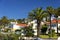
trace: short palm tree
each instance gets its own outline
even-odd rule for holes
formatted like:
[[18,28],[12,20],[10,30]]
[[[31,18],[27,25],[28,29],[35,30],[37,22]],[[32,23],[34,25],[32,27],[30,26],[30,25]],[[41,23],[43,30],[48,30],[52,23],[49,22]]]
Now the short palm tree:
[[41,9],[43,8],[38,8],[29,13],[29,17],[34,20],[35,18],[37,21],[37,37],[39,37],[40,33],[41,25],[40,25],[43,18],[44,17],[47,15],[44,11],[44,10]]

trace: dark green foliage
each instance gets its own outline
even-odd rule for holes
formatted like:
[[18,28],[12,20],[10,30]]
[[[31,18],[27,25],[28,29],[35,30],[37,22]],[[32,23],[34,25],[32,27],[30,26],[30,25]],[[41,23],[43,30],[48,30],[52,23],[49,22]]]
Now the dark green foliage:
[[48,32],[48,36],[51,37],[52,37],[51,30]]
[[34,36],[32,27],[27,27],[23,30],[25,30],[25,36],[30,37]]
[[50,30],[48,33],[49,37],[54,37],[55,35],[55,30],[53,28],[50,33]]
[[47,15],[44,10],[41,9],[43,8],[36,8],[35,10],[31,10],[33,11],[29,13],[28,17],[33,20],[36,19],[37,21],[37,37],[39,37],[41,28],[40,24],[41,26],[41,22],[44,16],[45,18]]
[[47,30],[47,26],[43,26],[41,30],[41,33],[44,34],[45,34]]
[[18,24],[19,23],[22,23],[22,19],[17,19]]
[[9,21],[7,17],[5,16],[3,16],[0,21],[2,26],[3,24],[5,26],[9,24]]
[[17,19],[17,22],[20,23],[25,23],[25,18],[21,19]]
[[55,31],[56,30],[52,29],[52,37],[56,36],[55,35]]
[[9,19],[10,22],[16,22],[16,20],[14,19]]

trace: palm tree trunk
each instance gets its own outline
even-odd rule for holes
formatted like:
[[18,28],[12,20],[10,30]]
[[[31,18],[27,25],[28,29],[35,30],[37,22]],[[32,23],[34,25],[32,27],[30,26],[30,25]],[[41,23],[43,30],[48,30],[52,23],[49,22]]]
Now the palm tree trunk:
[[49,31],[52,35],[51,24],[51,14],[49,14],[50,16],[50,29]]
[[57,37],[58,35],[58,21],[57,17],[58,19],[58,15],[56,18],[56,22],[57,26],[56,24],[57,28]]
[[39,37],[40,33],[40,22],[41,24],[40,20],[37,20],[37,37]]

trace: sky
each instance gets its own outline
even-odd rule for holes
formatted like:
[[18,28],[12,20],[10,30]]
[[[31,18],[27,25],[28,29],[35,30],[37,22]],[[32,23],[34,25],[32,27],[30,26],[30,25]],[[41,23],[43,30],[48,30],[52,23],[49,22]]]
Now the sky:
[[60,0],[0,0],[0,19],[2,16],[6,16],[11,19],[15,19],[26,18],[28,17],[28,13],[32,11],[34,9],[39,7],[43,7],[44,10],[47,6],[51,6],[55,8],[60,7]]

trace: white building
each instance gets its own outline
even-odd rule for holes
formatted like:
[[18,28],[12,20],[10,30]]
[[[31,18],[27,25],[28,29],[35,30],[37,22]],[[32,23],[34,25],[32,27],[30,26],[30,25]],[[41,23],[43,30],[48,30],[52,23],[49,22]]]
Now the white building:
[[[37,35],[37,20],[32,20],[34,21],[28,22],[28,25],[32,25],[32,27],[34,31],[34,35]],[[44,25],[44,22],[41,22],[41,25]]]
[[[60,15],[58,18],[59,20],[53,19],[52,18],[51,25],[52,29],[54,29],[57,34],[57,27],[56,21],[58,21],[58,28],[60,28],[60,19]],[[29,25],[33,24],[32,27],[35,33],[33,34],[36,35],[37,35],[37,20],[32,20],[34,21],[28,22],[28,26]],[[48,31],[50,26],[50,22],[45,22],[47,21],[43,22],[41,20],[41,25],[47,24],[48,26],[47,32]],[[60,30],[58,30],[59,34],[60,32]]]
[[13,31],[26,27],[27,27],[27,24],[26,24],[20,23],[22,24],[17,24],[13,25]]
[[[59,31],[60,25],[60,20],[53,19],[52,21],[51,19],[51,28],[55,30],[56,34],[57,32],[57,25],[56,21],[58,21],[58,31],[60,34],[60,29]],[[48,26],[47,32],[49,30],[50,26],[50,22],[46,22],[46,23]]]
[[[19,34],[19,32],[17,31],[17,33],[16,30],[17,30],[19,30],[28,26],[27,24],[22,23],[18,24],[17,22],[11,22],[10,27],[13,32],[16,32],[17,34]],[[20,31],[22,36],[23,35],[25,34],[21,32],[23,32],[23,30]]]

